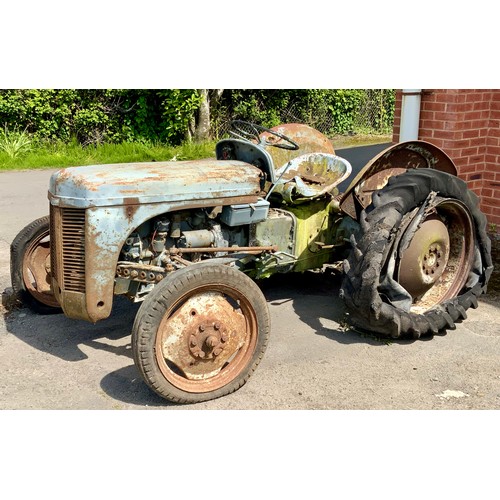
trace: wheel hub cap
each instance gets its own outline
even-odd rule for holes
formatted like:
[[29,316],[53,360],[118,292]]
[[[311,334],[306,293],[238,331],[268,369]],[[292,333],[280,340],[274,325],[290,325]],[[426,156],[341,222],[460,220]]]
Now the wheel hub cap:
[[446,268],[450,249],[450,240],[447,228],[441,220],[437,219],[426,219],[415,233],[409,247],[405,250],[400,262],[399,271],[399,283],[411,294],[413,298],[417,298],[421,296],[437,282]]
[[160,328],[164,331],[162,346],[163,358],[181,370],[185,378],[193,380],[207,379],[216,375],[231,359],[245,343],[247,330],[244,316],[238,311],[219,292],[206,292],[189,298]]
[[189,348],[190,352],[195,358],[206,359],[210,359],[220,355],[222,352],[229,339],[229,334],[224,325],[217,321],[205,324],[200,324],[191,334],[189,340]]

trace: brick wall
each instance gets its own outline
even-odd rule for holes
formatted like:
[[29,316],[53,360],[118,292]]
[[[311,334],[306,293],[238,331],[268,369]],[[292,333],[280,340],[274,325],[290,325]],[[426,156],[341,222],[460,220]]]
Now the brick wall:
[[[468,183],[469,188],[480,196],[482,210],[486,215],[493,229],[500,234],[500,90],[435,89],[422,91],[421,110],[419,128],[419,139],[432,143],[444,150],[452,159],[457,167],[458,175]],[[393,135],[394,143],[399,141],[402,96],[399,90],[396,97],[395,117]]]

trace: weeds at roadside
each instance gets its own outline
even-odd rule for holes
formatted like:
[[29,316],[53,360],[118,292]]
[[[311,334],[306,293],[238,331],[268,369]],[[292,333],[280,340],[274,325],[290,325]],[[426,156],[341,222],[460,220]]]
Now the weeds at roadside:
[[13,130],[8,129],[6,124],[0,132],[0,150],[5,152],[10,159],[15,159],[32,150],[33,141],[29,134],[25,131],[19,131],[18,127]]

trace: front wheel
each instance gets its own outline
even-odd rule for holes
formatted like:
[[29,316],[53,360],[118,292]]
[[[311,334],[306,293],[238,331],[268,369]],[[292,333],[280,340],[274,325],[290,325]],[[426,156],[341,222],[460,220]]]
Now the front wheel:
[[135,363],[146,383],[160,396],[171,401],[181,403],[195,403],[220,397],[233,392],[245,384],[261,360],[267,345],[270,328],[270,321],[267,303],[261,291],[251,279],[235,268],[207,263],[188,267],[174,273],[157,285],[146,298],[137,314],[132,333],[132,346]]
[[51,289],[51,281],[49,217],[45,216],[32,222],[20,231],[13,241],[10,248],[11,281],[14,292],[20,301],[38,314],[54,314],[62,311]]
[[341,291],[353,324],[358,327],[395,338],[402,337],[418,338],[423,335],[434,334],[446,328],[454,329],[456,321],[467,318],[466,311],[469,307],[477,307],[477,297],[485,292],[492,270],[491,243],[486,233],[486,218],[478,208],[478,197],[467,189],[466,183],[457,177],[440,171],[421,169],[411,170],[390,179],[387,185],[373,195],[371,205],[360,214],[361,233],[356,240],[352,237],[353,249],[344,264],[345,275]]

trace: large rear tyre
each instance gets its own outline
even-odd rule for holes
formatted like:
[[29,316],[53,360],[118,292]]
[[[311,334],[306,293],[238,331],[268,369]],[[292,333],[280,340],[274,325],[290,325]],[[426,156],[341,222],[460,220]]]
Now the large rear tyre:
[[132,331],[132,346],[135,363],[147,385],[163,398],[178,403],[195,403],[217,398],[233,392],[245,384],[260,362],[267,345],[270,328],[270,321],[267,303],[261,291],[251,279],[235,268],[208,263],[193,266],[177,271],[157,285],[146,298],[138,312]]
[[32,222],[20,231],[11,244],[10,251],[11,280],[13,290],[19,301],[38,314],[53,314],[63,312],[51,290],[50,248],[49,227],[49,217],[45,216]]
[[491,243],[486,232],[486,218],[478,208],[478,197],[468,189],[464,181],[447,173],[428,169],[409,170],[390,179],[387,185],[373,195],[371,205],[360,214],[361,232],[357,239],[351,238],[353,249],[344,264],[345,275],[340,291],[350,314],[350,321],[356,327],[395,338],[405,337],[416,338],[446,329],[454,329],[456,322],[467,317],[466,309],[478,306],[477,298],[484,293],[493,268],[491,256]]

